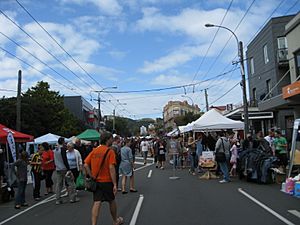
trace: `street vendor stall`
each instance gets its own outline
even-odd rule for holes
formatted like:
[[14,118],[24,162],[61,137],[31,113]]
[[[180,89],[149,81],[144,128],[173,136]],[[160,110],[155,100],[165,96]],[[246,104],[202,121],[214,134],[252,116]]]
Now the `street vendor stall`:
[[100,137],[100,133],[97,131],[92,129],[88,129],[86,130],[80,134],[76,136],[78,137],[77,138],[89,141],[99,141]]
[[30,135],[19,132],[9,128],[2,124],[0,124],[0,143],[3,144],[7,143],[7,137],[9,133],[12,133],[14,138],[14,141],[18,143],[27,142],[32,141],[34,137]]
[[207,112],[198,119],[191,124],[190,129],[194,131],[205,131],[210,130],[208,131],[214,130],[214,131],[230,129],[237,130],[243,130],[244,128],[244,123],[240,121],[236,121],[228,118],[224,116],[219,112],[215,109],[211,109],[211,110]]
[[16,147],[16,143],[21,143],[28,142],[33,140],[33,136],[19,132],[9,128],[2,124],[0,124],[0,144],[6,145],[5,146],[6,160],[4,156],[4,173],[3,184],[2,182],[2,178],[1,176],[0,189],[0,201],[8,201],[14,194],[13,188],[11,188],[16,179],[15,173],[12,171],[13,167],[11,166],[14,161],[16,161],[18,153],[18,148]]

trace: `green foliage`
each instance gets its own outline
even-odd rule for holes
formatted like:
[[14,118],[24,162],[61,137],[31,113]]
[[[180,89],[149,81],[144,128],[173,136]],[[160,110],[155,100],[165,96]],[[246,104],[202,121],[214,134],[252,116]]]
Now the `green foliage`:
[[[57,92],[49,90],[50,86],[47,82],[39,81],[36,86],[30,88],[22,95],[21,102],[21,127],[23,132],[33,135],[36,137],[40,136],[49,132],[67,137],[80,133],[84,128],[82,124],[64,107],[63,97]],[[16,108],[16,98],[0,99],[0,108],[6,105],[5,111],[7,115],[3,115],[2,110],[0,116],[0,122],[12,128],[15,128]]]
[[195,114],[191,112],[188,112],[188,113],[182,116],[177,117],[175,118],[175,122],[177,126],[182,126],[194,121],[198,119],[202,114]]
[[[148,128],[148,125],[152,123],[153,124],[156,122],[152,119],[147,119],[149,118],[138,120],[133,120],[129,118],[120,117],[116,116],[115,119],[115,129],[116,133],[120,135],[125,137],[128,136],[139,136],[141,126],[144,126]],[[108,120],[107,122],[106,120],[106,130],[111,131],[113,130],[113,122],[112,120]]]

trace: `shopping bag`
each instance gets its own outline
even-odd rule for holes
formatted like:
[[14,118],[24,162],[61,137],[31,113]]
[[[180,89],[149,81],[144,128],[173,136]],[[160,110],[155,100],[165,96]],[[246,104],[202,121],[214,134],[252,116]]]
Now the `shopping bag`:
[[76,180],[76,189],[81,190],[83,190],[85,187],[85,182],[84,175],[81,173],[80,173]]

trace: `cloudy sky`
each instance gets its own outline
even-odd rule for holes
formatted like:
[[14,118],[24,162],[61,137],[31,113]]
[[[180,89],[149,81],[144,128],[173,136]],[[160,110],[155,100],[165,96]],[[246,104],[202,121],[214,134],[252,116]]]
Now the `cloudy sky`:
[[[111,114],[115,107],[117,114],[132,118],[153,117],[160,117],[163,106],[170,100],[185,100],[197,104],[204,109],[205,101],[203,89],[208,88],[209,101],[210,105],[241,104],[241,87],[237,84],[240,80],[240,72],[237,65],[231,65],[237,58],[237,46],[235,40],[227,30],[204,27],[206,23],[218,24],[230,28],[244,44],[245,49],[254,36],[271,17],[282,16],[297,13],[300,8],[300,0],[103,0],[0,0],[0,97],[16,96],[18,69],[23,71],[22,92],[42,80],[49,82],[52,89],[64,95],[81,95],[96,107],[98,103],[90,100],[98,97],[95,92],[107,87],[117,86],[117,89],[106,89],[117,93],[101,93],[101,98],[107,102],[100,103],[104,114]],[[117,106],[117,101],[127,104]],[[194,86],[181,87],[192,83]]]

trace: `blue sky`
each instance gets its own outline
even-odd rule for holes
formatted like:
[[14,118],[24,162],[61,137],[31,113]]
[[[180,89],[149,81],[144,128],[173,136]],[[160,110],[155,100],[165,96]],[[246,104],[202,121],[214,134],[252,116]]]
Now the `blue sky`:
[[[65,95],[82,95],[89,101],[97,95],[92,91],[101,90],[105,87],[118,86],[113,91],[131,91],[169,87],[197,83],[193,88],[181,88],[158,92],[122,93],[102,93],[101,97],[106,101],[101,104],[104,114],[111,114],[115,107],[117,114],[132,118],[153,117],[160,117],[163,106],[170,100],[186,100],[191,104],[191,99],[204,110],[204,88],[208,88],[209,101],[210,105],[241,104],[241,89],[239,85],[221,99],[217,99],[240,81],[240,72],[237,66],[232,65],[232,61],[236,60],[237,48],[234,38],[230,39],[230,32],[220,29],[203,27],[207,23],[220,24],[234,30],[239,40],[243,41],[245,50],[255,34],[270,18],[297,13],[300,8],[300,0],[294,0],[164,0],[22,0],[0,0],[0,10],[0,47],[10,52],[42,72],[37,71],[0,49],[0,96],[16,96],[17,73],[20,68],[23,72],[22,90],[25,91],[42,79],[50,83],[51,89],[56,90]],[[38,25],[23,9],[18,2],[34,17],[77,62],[85,71],[80,68]],[[61,62],[56,60],[5,17],[3,13],[15,22]],[[7,37],[13,40],[43,62],[41,62],[10,41]],[[128,105],[117,106],[117,100]],[[231,70],[228,74],[214,78],[218,75]],[[90,101],[96,107],[96,102]],[[212,41],[217,31],[216,38]]]

